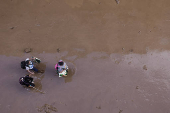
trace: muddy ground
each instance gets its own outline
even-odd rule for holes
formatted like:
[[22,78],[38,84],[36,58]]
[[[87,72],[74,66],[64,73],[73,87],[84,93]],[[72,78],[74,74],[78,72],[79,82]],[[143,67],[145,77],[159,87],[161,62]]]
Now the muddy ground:
[[[80,113],[170,113],[169,104],[170,106],[170,78],[169,74],[170,64],[169,55],[170,57],[170,34],[169,30],[170,26],[170,0],[164,0],[157,1],[153,0],[120,0],[117,2],[114,0],[0,0],[0,73],[0,112],[3,113]],[[42,60],[39,68],[46,71],[42,74],[35,74],[33,76],[37,90],[24,87],[19,84],[18,79],[28,73],[20,67],[20,62],[30,56],[36,56]],[[55,73],[54,65],[62,58],[69,66],[69,72],[68,77],[59,78]],[[23,52],[25,48],[31,48],[31,52],[27,53]],[[44,95],[40,91],[45,93]]]

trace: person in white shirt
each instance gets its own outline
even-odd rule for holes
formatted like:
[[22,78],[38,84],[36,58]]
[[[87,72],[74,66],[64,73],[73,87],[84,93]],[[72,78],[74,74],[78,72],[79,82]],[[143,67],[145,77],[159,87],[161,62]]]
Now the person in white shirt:
[[[38,69],[35,68],[32,61],[31,60],[30,61],[28,57],[25,61],[26,62],[26,66],[25,66],[27,71],[31,74],[35,74],[33,73],[36,72],[38,72]],[[33,70],[34,72],[32,72]]]

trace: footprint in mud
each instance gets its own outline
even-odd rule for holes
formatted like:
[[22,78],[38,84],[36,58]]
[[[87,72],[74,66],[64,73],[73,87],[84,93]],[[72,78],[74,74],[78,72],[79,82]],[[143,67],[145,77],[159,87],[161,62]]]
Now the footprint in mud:
[[101,109],[101,106],[99,106],[95,108],[100,109]]
[[113,62],[115,62],[115,64],[118,64],[124,59],[122,55],[115,54],[111,54],[110,57]]
[[147,68],[145,64],[143,67],[144,70],[147,70]]
[[131,63],[132,62],[128,62],[129,66]]
[[39,113],[40,112],[44,111],[46,113],[50,113],[54,111],[55,112],[59,111],[54,107],[52,105],[44,104],[42,107],[38,108]]
[[65,83],[71,82],[72,80],[72,76],[75,75],[76,71],[76,68],[74,64],[72,63],[68,63],[69,71],[68,69],[68,74],[65,78],[64,76],[65,80]]
[[139,89],[139,86],[136,86],[136,89]]
[[119,110],[119,113],[122,113],[123,111],[124,110]]

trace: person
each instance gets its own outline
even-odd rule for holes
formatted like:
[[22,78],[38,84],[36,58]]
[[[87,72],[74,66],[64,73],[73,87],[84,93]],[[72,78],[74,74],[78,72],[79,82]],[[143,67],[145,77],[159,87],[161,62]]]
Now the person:
[[26,77],[22,77],[19,79],[19,83],[22,85],[24,85],[31,88],[31,87],[35,87],[35,85],[33,81],[33,78],[29,76],[31,76],[31,74],[29,75],[24,76]]
[[60,61],[55,65],[55,69],[57,70],[57,74],[60,76],[58,77],[67,76],[68,71],[68,67],[66,63],[62,60],[58,60]]
[[[38,72],[38,69],[34,67],[33,62],[31,60],[30,61],[28,57],[25,61],[27,65],[25,66],[26,70],[31,74],[35,74],[33,73],[36,72]],[[33,70],[34,72],[32,72]]]

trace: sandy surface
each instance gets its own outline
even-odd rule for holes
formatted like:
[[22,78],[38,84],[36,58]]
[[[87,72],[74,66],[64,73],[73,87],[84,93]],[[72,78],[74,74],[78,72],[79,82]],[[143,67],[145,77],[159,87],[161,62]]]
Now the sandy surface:
[[[169,74],[170,38],[170,14],[170,0],[164,0],[159,1],[151,0],[120,0],[118,5],[115,0],[0,0],[0,70],[1,74],[0,79],[0,112],[3,113],[56,113],[54,112],[63,113],[170,113],[169,104],[170,106],[170,78]],[[20,67],[20,62],[30,56],[36,56],[43,61],[38,67],[45,70],[45,74],[37,74],[33,75],[37,89],[46,93],[42,94],[38,91],[23,87],[18,83],[18,79],[28,73]],[[69,73],[68,77],[59,78],[55,73],[54,67],[56,62],[62,58],[69,66]],[[24,48],[32,48],[31,53],[24,53]]]

